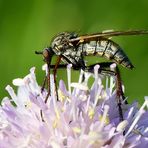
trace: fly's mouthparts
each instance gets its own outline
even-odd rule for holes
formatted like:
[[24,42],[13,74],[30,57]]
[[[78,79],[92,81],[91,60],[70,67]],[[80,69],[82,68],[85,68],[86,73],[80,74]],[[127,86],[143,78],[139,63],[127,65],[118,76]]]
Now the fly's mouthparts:
[[35,51],[35,54],[43,54],[43,51]]

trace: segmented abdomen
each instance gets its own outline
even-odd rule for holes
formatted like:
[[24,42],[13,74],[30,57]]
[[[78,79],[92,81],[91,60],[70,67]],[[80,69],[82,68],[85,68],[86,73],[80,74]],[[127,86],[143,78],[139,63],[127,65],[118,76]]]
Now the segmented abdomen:
[[116,62],[116,63],[128,68],[131,69],[134,67],[127,56],[124,52],[119,45],[112,41],[107,39],[100,39],[96,41],[91,41],[87,43],[82,43],[79,48],[80,49],[81,47],[82,53],[87,56],[88,55],[94,55],[104,57],[109,60],[113,60],[112,61]]

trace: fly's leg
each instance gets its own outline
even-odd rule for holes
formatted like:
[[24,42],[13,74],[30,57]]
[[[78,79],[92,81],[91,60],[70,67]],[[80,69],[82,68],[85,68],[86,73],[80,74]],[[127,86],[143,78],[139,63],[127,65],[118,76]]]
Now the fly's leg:
[[[86,67],[86,71],[93,73],[94,73],[94,66],[98,64],[99,66],[100,64],[100,67],[98,72],[101,73],[103,72],[108,74],[115,75],[116,79],[116,84],[117,102],[119,114],[120,121],[121,121],[125,120],[123,118],[122,103],[122,100],[126,99],[125,98],[122,88],[122,85],[121,78],[119,69],[116,65],[115,71],[110,70],[111,63],[112,64],[114,63],[112,62],[106,62],[102,63],[99,63],[92,65]],[[126,101],[125,103],[127,103]]]
[[50,91],[50,65],[47,64],[48,69],[47,78],[47,94],[45,100],[45,102],[46,104],[49,97],[51,92]]
[[[117,97],[117,101],[119,113],[120,119],[120,121],[123,121],[122,103],[121,103],[125,98],[122,88],[122,84],[121,79],[120,72],[118,67],[115,68],[115,71],[110,70],[111,63],[112,64],[114,63],[112,62],[106,62],[102,63],[99,63],[88,66],[82,69],[85,71],[89,72],[94,73],[94,66],[98,64],[99,66],[100,64],[99,73],[103,73],[111,75],[116,76],[116,81]],[[54,80],[56,92],[57,96],[58,95],[57,90],[56,80],[57,68],[67,68],[67,64],[59,64],[61,59],[60,56],[57,60],[56,65],[50,65],[50,68],[53,69],[54,76]],[[50,78],[49,78],[48,83],[48,88],[50,88],[49,85],[50,85],[49,81],[50,83]],[[85,80],[85,76],[83,76],[83,81]],[[75,70],[79,70],[77,69],[76,69],[73,67]],[[50,92],[49,89],[48,92]],[[127,103],[127,101],[124,102]],[[48,77],[50,76],[46,77],[48,78]],[[57,97],[58,100],[58,96]]]
[[[47,93],[48,91],[45,101],[46,104],[48,99],[48,98],[50,94],[50,70],[52,67],[53,71],[54,79],[55,89],[57,97],[58,100],[57,86],[56,83],[56,75],[58,66],[61,60],[61,57],[58,57],[55,65],[51,65],[47,64],[48,68],[47,66],[48,70],[47,76],[45,76],[41,89],[41,93],[42,93],[45,87],[45,86],[47,82]],[[63,65],[60,67],[65,68],[66,66],[65,64],[63,67]]]
[[55,89],[57,97],[57,100],[59,100],[58,96],[57,85],[56,79],[57,69],[61,61],[61,57],[60,55],[57,59],[56,64],[55,63],[53,71],[54,79]]
[[43,82],[41,89],[41,93],[43,93],[43,91],[44,91],[47,80],[47,76],[45,76]]
[[117,101],[120,118],[120,122],[121,121],[125,120],[123,119],[122,104],[122,100],[126,99],[125,98],[122,88],[122,85],[121,78],[119,69],[116,65],[116,80],[117,94]]
[[128,104],[127,100],[125,100],[125,96],[122,88],[122,84],[120,72],[118,67],[116,67],[116,71],[117,83],[117,95],[122,97],[122,100],[126,103],[124,104]]
[[[41,88],[41,94],[45,88],[46,82],[47,84],[47,93],[48,91],[46,98],[45,99],[45,103],[47,103],[48,98],[50,94],[50,69],[53,69],[54,76],[55,90],[56,88],[57,100],[58,98],[57,87],[56,82],[56,78],[57,68],[65,68],[68,66],[65,64],[59,64],[60,61],[58,60],[57,59],[58,63],[57,61],[56,65],[50,65],[50,68],[48,64],[47,63],[48,67],[48,72],[47,76],[45,76],[42,87]],[[40,113],[42,121],[44,122],[43,112],[44,111],[40,110]]]
[[[50,51],[46,49],[46,50],[39,52],[41,51],[35,51],[36,54],[42,54],[44,58],[44,60],[47,64],[47,76],[45,76],[45,77],[42,88],[41,87],[41,91],[42,93],[45,87],[46,81],[47,83],[47,94],[45,100],[44,101],[46,104],[51,93],[50,90],[50,67],[53,54],[52,50],[50,50]],[[42,109],[40,112],[42,121],[44,121],[43,113]]]

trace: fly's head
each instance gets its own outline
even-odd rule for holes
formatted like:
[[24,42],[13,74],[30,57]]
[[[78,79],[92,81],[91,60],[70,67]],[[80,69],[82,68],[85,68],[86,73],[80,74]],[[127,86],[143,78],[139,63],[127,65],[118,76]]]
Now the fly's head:
[[[73,48],[73,44],[70,43],[69,40],[77,37],[77,34],[72,32],[71,33],[67,32],[62,32],[64,33],[61,33],[54,37],[51,43],[51,46],[47,48],[43,49],[43,51],[35,51],[36,54],[41,54],[43,57],[44,62],[45,62],[50,65],[51,61],[53,55],[57,55],[57,56],[62,54],[69,57],[70,53],[71,55],[71,51]],[[73,51],[72,53],[74,53]]]
[[65,52],[65,50],[70,48],[74,45],[70,43],[69,40],[73,38],[76,38],[77,36],[77,34],[72,32],[63,32],[54,37],[51,43],[51,47],[53,51],[54,51],[56,55],[59,55]]
[[54,53],[51,47],[47,47],[49,48],[46,48],[42,51],[35,51],[36,54],[41,54],[43,57],[44,62],[46,62],[48,64],[52,63],[51,62],[52,57],[54,54]]

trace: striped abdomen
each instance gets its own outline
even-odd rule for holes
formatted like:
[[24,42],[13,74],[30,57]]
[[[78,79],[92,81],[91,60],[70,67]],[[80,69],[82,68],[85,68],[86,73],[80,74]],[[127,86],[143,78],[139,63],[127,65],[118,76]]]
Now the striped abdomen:
[[96,41],[91,41],[87,43],[82,43],[79,48],[80,50],[80,47],[82,51],[86,56],[89,55],[94,55],[104,57],[109,60],[111,60],[117,63],[118,64],[119,64],[130,69],[132,69],[134,67],[127,56],[124,52],[119,45],[112,41],[107,39],[100,39]]

